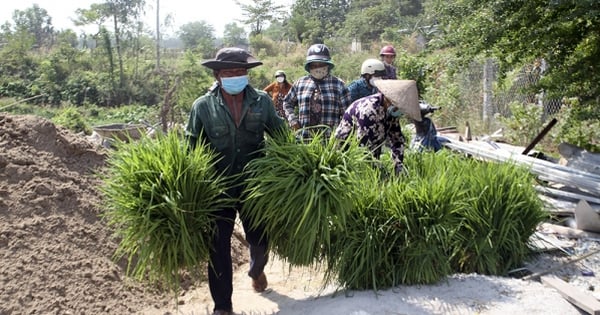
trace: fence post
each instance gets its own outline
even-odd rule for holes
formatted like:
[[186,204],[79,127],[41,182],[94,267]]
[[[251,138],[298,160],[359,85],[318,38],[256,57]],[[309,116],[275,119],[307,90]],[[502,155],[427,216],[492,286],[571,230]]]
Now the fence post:
[[493,115],[492,102],[493,95],[492,86],[494,75],[493,62],[491,58],[487,58],[484,65],[483,74],[483,100],[482,119],[486,127],[489,127],[490,125],[491,116]]

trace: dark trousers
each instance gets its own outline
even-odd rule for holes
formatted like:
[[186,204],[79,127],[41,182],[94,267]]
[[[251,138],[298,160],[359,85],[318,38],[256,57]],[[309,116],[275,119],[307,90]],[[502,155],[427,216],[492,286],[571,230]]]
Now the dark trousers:
[[[234,222],[236,215],[236,209],[226,209],[219,212],[219,219],[217,219],[217,229],[213,244],[214,251],[211,252],[210,263],[208,270],[209,286],[211,295],[215,305],[214,310],[221,310],[232,311],[232,291],[233,293],[232,275],[231,239],[234,227]],[[267,240],[263,235],[263,229],[252,229],[246,219],[241,215],[240,218],[246,235],[246,239],[250,245],[250,268],[248,274],[253,279],[257,278],[263,271],[268,261]]]

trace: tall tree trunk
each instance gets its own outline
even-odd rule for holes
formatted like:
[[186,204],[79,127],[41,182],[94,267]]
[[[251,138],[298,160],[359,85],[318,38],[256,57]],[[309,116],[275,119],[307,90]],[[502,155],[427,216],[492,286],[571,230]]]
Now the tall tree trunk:
[[159,15],[160,9],[160,0],[156,0],[156,70],[158,71],[160,68],[160,38],[161,40],[160,31],[160,13]]
[[119,66],[119,86],[122,90],[124,87],[124,77],[123,62],[121,49],[120,36],[118,24],[118,11],[115,5],[114,7],[114,12],[113,19],[114,23],[115,43],[116,47]]

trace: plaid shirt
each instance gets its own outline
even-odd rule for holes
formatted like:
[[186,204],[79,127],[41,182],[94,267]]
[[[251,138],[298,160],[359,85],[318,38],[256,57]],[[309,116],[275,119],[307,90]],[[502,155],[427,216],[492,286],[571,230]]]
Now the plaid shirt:
[[[351,103],[350,93],[342,80],[329,74],[322,80],[315,80],[310,76],[304,76],[295,81],[285,98],[283,107],[290,125],[299,124],[301,128],[311,126],[310,121],[310,102],[315,92],[320,93],[321,109],[320,125],[327,125],[333,129],[337,127],[345,110]],[[303,137],[309,137],[308,132],[303,132]],[[329,135],[330,131],[326,133]]]

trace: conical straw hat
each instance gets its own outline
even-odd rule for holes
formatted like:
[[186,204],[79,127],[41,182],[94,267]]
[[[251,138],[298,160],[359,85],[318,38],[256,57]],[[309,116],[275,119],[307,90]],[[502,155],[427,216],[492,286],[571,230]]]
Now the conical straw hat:
[[418,93],[416,83],[414,80],[376,80],[374,83],[375,87],[397,107],[398,107],[401,112],[409,118],[418,121],[422,121],[421,116],[418,98]]

